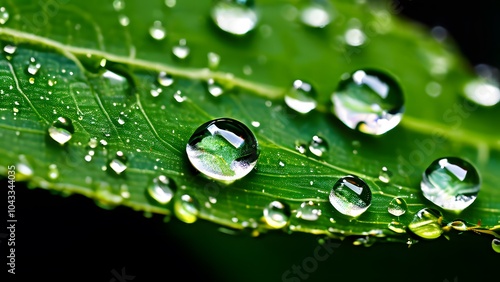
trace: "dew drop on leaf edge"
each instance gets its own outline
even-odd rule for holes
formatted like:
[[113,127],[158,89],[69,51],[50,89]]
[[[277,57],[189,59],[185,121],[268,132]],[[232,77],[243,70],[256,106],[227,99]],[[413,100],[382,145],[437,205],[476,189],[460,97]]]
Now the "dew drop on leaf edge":
[[199,202],[195,198],[188,194],[182,194],[181,196],[175,199],[174,206],[174,212],[177,218],[182,221],[186,223],[193,223],[197,220],[200,209]]
[[291,214],[290,207],[285,203],[278,201],[273,201],[264,208],[263,213],[264,219],[268,225],[272,227],[277,229],[285,227],[288,223]]
[[430,208],[423,208],[415,214],[413,219],[408,226],[408,229],[418,236],[425,239],[436,239],[442,235],[443,231],[441,224],[442,216],[438,210]]
[[149,185],[147,190],[149,195],[155,200],[159,203],[164,205],[169,203],[172,199],[176,190],[176,185],[174,180],[164,175],[160,175],[152,179],[151,183]]

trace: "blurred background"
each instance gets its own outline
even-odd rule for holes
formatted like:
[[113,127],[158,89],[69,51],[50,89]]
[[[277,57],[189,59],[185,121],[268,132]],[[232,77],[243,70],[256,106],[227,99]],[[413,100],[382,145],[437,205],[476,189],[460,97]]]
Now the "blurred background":
[[[264,234],[256,238],[245,235],[230,235],[220,232],[217,225],[199,220],[193,224],[186,224],[173,218],[166,224],[161,216],[145,217],[142,213],[126,208],[106,210],[100,208],[90,199],[77,195],[64,198],[41,189],[31,190],[17,182],[16,193],[16,211],[18,219],[16,230],[16,277],[17,281],[164,281],[285,281],[282,276],[287,271],[294,271],[313,256],[319,237],[307,234],[285,234],[281,232]],[[348,240],[343,242],[323,261],[318,261],[311,273],[284,275],[291,281],[402,281],[455,282],[492,280],[497,269],[500,255],[492,251],[490,236],[471,234],[464,235],[449,241],[442,238],[409,247],[403,244],[376,244],[371,247],[354,246]],[[500,20],[498,16],[500,1],[424,1],[415,0],[394,2],[403,16],[431,27],[440,26],[447,30],[471,65],[484,64],[500,67]],[[0,238],[2,273],[5,265],[5,238]],[[7,182],[2,180],[1,185],[6,186]]]

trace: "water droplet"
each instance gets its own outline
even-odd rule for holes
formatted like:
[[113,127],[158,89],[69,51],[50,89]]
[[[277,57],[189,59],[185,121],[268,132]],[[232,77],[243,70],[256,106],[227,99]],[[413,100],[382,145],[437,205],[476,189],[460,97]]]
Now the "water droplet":
[[273,228],[277,229],[282,228],[287,225],[291,212],[289,207],[287,204],[277,201],[273,201],[265,208],[263,212],[264,218],[267,224]]
[[109,163],[109,167],[117,174],[120,174],[124,172],[127,168],[127,158],[123,152],[121,151],[117,151],[114,157],[114,158],[111,159]]
[[32,75],[36,75],[41,66],[41,64],[36,62],[36,59],[33,57],[31,57],[27,68],[28,73]]
[[443,232],[441,225],[442,216],[438,210],[428,208],[424,208],[417,212],[408,227],[414,234],[425,239],[434,239],[440,237]]
[[187,58],[190,52],[190,48],[185,44],[187,44],[185,39],[182,39],[180,40],[178,45],[172,47],[172,52],[176,58],[177,57],[179,59],[183,59]]
[[407,205],[405,200],[403,198],[399,197],[394,197],[389,203],[388,208],[388,212],[393,215],[396,216],[400,216],[406,213],[407,209]]
[[176,186],[174,181],[170,178],[161,174],[160,176],[153,178],[151,185],[148,186],[148,192],[151,197],[161,204],[168,204],[173,197],[176,190]]
[[315,156],[322,157],[328,150],[328,144],[324,138],[318,135],[314,135],[316,136],[313,136],[309,144],[309,151],[315,155]]
[[432,97],[437,97],[441,94],[441,90],[442,90],[441,84],[437,83],[438,82],[431,81],[426,85],[425,90],[428,95]]
[[210,178],[225,181],[234,181],[240,179],[249,173],[255,167],[260,152],[259,151],[257,140],[251,130],[245,125],[239,121],[229,118],[220,118],[205,123],[196,129],[190,138],[186,147],[186,151],[189,159],[192,165],[203,174]]
[[308,26],[316,28],[323,28],[329,24],[333,20],[334,14],[329,2],[324,0],[312,0],[307,2],[301,9],[300,14],[300,18],[301,22]]
[[449,226],[454,229],[460,231],[467,231],[467,227],[466,223],[462,220],[455,220],[451,222],[446,225]]
[[475,67],[476,73],[479,77],[466,84],[464,89],[465,97],[474,102],[480,105],[489,107],[490,106],[494,106],[500,102],[500,90],[499,86],[500,82],[500,77],[498,69],[489,65],[484,64],[480,64]]
[[71,119],[68,118],[63,116],[59,116],[53,123],[49,128],[48,131],[50,137],[61,145],[65,144],[66,143],[71,139],[73,134],[74,134],[74,127]]
[[333,94],[331,98],[333,103],[333,113],[346,125],[352,129],[356,129],[364,133],[378,135],[385,133],[395,127],[401,121],[404,110],[404,99],[402,90],[396,80],[387,74],[377,70],[357,70],[348,76],[340,82],[337,89]]
[[159,84],[163,86],[167,87],[173,84],[174,80],[172,76],[163,71],[161,71],[160,73],[159,71],[158,77],[157,79]]
[[175,92],[173,96],[176,101],[180,103],[184,102],[187,98],[186,96],[182,96],[182,92],[179,90]]
[[491,245],[492,243],[492,247],[495,252],[500,253],[500,239],[495,238],[494,240],[493,238]]
[[120,25],[125,27],[129,25],[130,23],[130,19],[125,15],[120,15],[119,17],[119,21]]
[[13,45],[5,45],[3,49],[4,52],[9,55],[13,55],[16,51],[17,50],[17,46]]
[[364,44],[366,40],[366,36],[362,30],[358,28],[351,28],[346,31],[344,36],[345,40],[345,41],[348,45],[356,47]]
[[367,210],[371,204],[372,194],[370,188],[363,180],[356,176],[349,175],[339,179],[333,186],[329,198],[330,202],[336,210],[345,215],[353,217],[359,216]]
[[4,24],[8,21],[10,16],[8,12],[5,7],[0,7],[0,24],[2,25]]
[[125,1],[123,0],[114,0],[113,3],[113,7],[115,11],[120,11],[124,9],[125,7]]
[[208,59],[208,67],[213,70],[217,69],[220,63],[221,58],[219,57],[221,56],[213,52],[209,52],[207,55]]
[[57,179],[59,176],[59,171],[56,164],[52,164],[50,165],[49,166],[48,173],[48,177],[53,180]]
[[308,202],[303,202],[297,210],[297,212],[296,217],[304,220],[311,221],[315,221],[320,217],[322,213],[318,203],[315,203],[311,201],[306,201]]
[[460,158],[454,157],[445,157],[437,159],[430,164],[423,174],[421,185],[421,189],[425,197],[432,202],[443,209],[458,212],[462,211],[474,202],[480,190],[480,178],[478,173],[472,164]]
[[175,7],[176,3],[176,0],[165,0],[165,5],[170,8],[171,8]]
[[307,150],[308,145],[304,142],[297,140],[295,143],[295,148],[299,153],[304,154],[308,151]]
[[200,209],[199,204],[197,200],[191,196],[187,194],[182,194],[175,202],[174,207],[174,211],[178,219],[186,223],[194,223],[197,219],[198,214]]
[[224,92],[224,91],[223,87],[212,78],[211,78],[207,80],[207,85],[208,91],[212,96],[217,97],[223,94]]
[[385,183],[391,182],[390,181],[390,177],[391,179],[392,174],[388,169],[388,168],[384,166],[379,173],[379,180]]
[[392,231],[401,234],[406,233],[406,226],[405,226],[401,223],[396,221],[392,221],[388,224],[388,228]]
[[254,0],[220,0],[216,1],[211,11],[211,16],[215,24],[222,30],[231,34],[238,35],[244,35],[254,29],[258,21],[258,15],[254,7]]
[[152,26],[149,28],[149,32],[152,38],[156,40],[160,40],[164,39],[167,33],[161,21],[154,21]]
[[302,80],[295,80],[292,87],[286,92],[285,97],[285,102],[289,107],[298,112],[303,114],[307,113],[316,108],[317,104],[316,98],[317,94],[316,91],[311,84]]
[[19,156],[20,162],[16,164],[16,181],[24,181],[29,179],[34,175],[34,171],[32,167],[28,162],[25,156],[21,155]]

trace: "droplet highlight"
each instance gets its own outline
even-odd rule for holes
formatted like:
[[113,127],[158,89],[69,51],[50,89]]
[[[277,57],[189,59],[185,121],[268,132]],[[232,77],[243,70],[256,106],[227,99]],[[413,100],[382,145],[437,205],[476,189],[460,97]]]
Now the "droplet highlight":
[[159,203],[165,205],[169,203],[172,199],[176,190],[176,185],[174,181],[170,178],[164,175],[159,176],[154,178],[153,179],[147,190],[149,195],[155,200]]
[[200,209],[199,202],[189,194],[183,194],[175,201],[174,206],[174,211],[177,218],[182,221],[186,223],[194,223],[197,219]]
[[109,167],[118,175],[124,172],[127,168],[127,161],[128,159],[122,151],[117,151],[114,157],[114,158],[111,159],[109,163]]
[[477,197],[480,190],[481,183],[479,174],[472,164],[458,157],[446,157],[437,159],[430,164],[428,168],[424,171],[421,182],[421,189],[425,198],[440,207],[446,210],[458,212],[462,211],[473,203]]
[[149,32],[152,38],[156,40],[162,40],[166,37],[167,33],[167,32],[161,21],[154,21],[152,25],[149,29]]
[[66,117],[62,116],[59,116],[53,123],[49,128],[48,131],[50,137],[54,140],[61,145],[63,145],[69,141],[72,137],[75,131],[73,125],[72,120]]
[[295,80],[293,83],[291,88],[286,92],[285,97],[285,103],[292,109],[302,114],[305,114],[315,109],[317,105],[317,100],[316,102],[317,95],[316,91],[311,84],[305,81],[301,80]]
[[322,212],[320,208],[318,203],[315,203],[311,201],[306,201],[308,202],[303,202],[297,210],[296,217],[304,220],[311,221],[315,221],[321,216]]
[[329,198],[331,204],[336,210],[345,215],[352,217],[357,217],[364,213],[368,209],[371,204],[372,194],[370,188],[363,180],[356,176],[349,175],[339,179],[333,186]]
[[8,12],[5,7],[0,7],[0,25],[2,25],[4,24],[9,20],[10,16]]
[[264,208],[263,214],[265,222],[270,226],[277,229],[285,227],[288,223],[291,213],[290,209],[288,205],[279,201],[272,201],[268,206]]
[[324,0],[311,0],[306,3],[308,4],[304,4],[300,10],[300,19],[302,23],[310,27],[317,28],[323,28],[328,25],[332,21],[334,17],[334,13],[332,8],[329,2]]
[[255,28],[258,22],[258,15],[254,5],[254,0],[218,0],[213,6],[211,12],[211,16],[215,24],[222,30],[228,33],[239,36],[246,34]]
[[388,207],[388,212],[393,215],[396,216],[400,216],[406,213],[407,209],[407,204],[404,198],[399,197],[395,197],[389,202]]
[[329,147],[327,141],[322,137],[318,135],[314,135],[309,143],[308,150],[314,155],[318,157],[322,157],[328,150]]

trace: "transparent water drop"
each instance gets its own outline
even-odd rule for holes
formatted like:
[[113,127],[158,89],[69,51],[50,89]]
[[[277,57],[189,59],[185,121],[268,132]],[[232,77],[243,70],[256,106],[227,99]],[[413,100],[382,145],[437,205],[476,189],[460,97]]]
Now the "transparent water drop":
[[150,196],[154,199],[159,203],[164,205],[169,203],[173,197],[176,190],[176,185],[174,181],[170,178],[164,175],[159,176],[154,178],[149,186],[147,190]]
[[16,51],[17,50],[17,46],[13,45],[5,45],[3,49],[4,52],[9,55],[13,55]]
[[170,8],[174,8],[176,5],[176,0],[165,0],[165,5]]
[[175,201],[174,206],[174,211],[178,219],[186,223],[194,223],[197,219],[200,209],[199,203],[196,199],[191,196],[187,194],[183,194]]
[[446,225],[456,230],[461,231],[467,231],[467,225],[465,221],[461,220],[455,220],[451,222]]
[[290,209],[288,205],[279,201],[272,201],[269,205],[265,207],[263,212],[264,218],[267,224],[273,228],[279,229],[285,227],[288,223],[291,213]]
[[212,96],[217,97],[223,94],[224,92],[222,85],[221,85],[212,78],[211,78],[207,80],[207,87],[208,91]]
[[366,36],[364,32],[359,28],[350,28],[345,32],[344,37],[345,41],[348,45],[356,47],[360,46],[364,44],[366,40]]
[[0,25],[2,25],[6,23],[9,19],[10,16],[8,12],[5,7],[0,7]]
[[160,85],[167,87],[173,84],[174,82],[174,81],[173,77],[169,74],[163,71],[160,71],[158,75],[157,80]]
[[393,215],[396,216],[400,216],[406,213],[407,209],[407,205],[405,200],[403,199],[405,198],[398,197],[394,197],[389,203],[388,208],[388,212]]
[[120,11],[124,9],[125,7],[125,1],[123,0],[114,0],[113,3],[113,7],[115,11]]
[[428,95],[432,97],[437,97],[441,94],[442,86],[438,82],[432,81],[426,85],[425,90]]
[[109,166],[116,174],[120,174],[124,172],[127,168],[127,158],[123,152],[121,151],[117,151],[115,155],[109,162]]
[[108,209],[109,210],[114,208],[118,206],[123,202],[123,198],[121,195],[114,191],[110,184],[107,182],[100,182],[96,184],[94,195],[96,205],[104,209]]
[[384,166],[379,173],[379,180],[385,183],[391,182],[390,181],[391,176],[392,178],[392,172],[389,171],[387,167]]
[[302,23],[308,26],[315,28],[323,28],[332,22],[334,16],[334,12],[329,2],[324,0],[311,0],[306,3],[300,10],[300,19]]
[[230,182],[240,179],[248,174],[255,167],[259,154],[258,142],[252,131],[246,125],[239,121],[231,118],[219,118],[207,122],[198,127],[191,136],[186,147],[186,150],[189,160],[193,166],[205,176],[218,180]]
[[256,27],[259,19],[256,9],[255,9],[253,0],[219,0],[214,2],[211,12],[211,16],[214,22],[221,30],[234,35],[245,35]]
[[336,90],[331,97],[333,104],[333,113],[346,125],[350,128],[358,130],[364,133],[375,135],[383,134],[392,129],[401,121],[404,110],[404,98],[402,90],[396,80],[391,76],[383,72],[376,70],[357,70],[347,76],[341,80]]
[[306,143],[299,140],[298,139],[295,143],[295,150],[302,154],[305,154],[307,151],[308,145]]
[[152,38],[156,40],[162,40],[166,37],[167,33],[167,32],[161,21],[154,21],[152,26],[149,28],[149,32]]
[[492,66],[485,64],[480,64],[475,66],[475,70],[478,77],[474,79],[465,85],[464,92],[466,98],[475,103],[482,106],[490,107],[495,105],[500,102],[500,77],[499,70]]
[[181,91],[179,90],[175,92],[173,96],[175,100],[179,103],[185,102],[184,101],[188,98],[185,96],[183,96]]
[[16,164],[16,181],[24,181],[29,179],[34,175],[34,171],[30,163],[29,163],[24,155],[20,155],[19,157],[20,161]]
[[313,136],[310,142],[308,147],[310,152],[316,156],[321,157],[328,151],[328,146],[329,148],[327,141],[322,137],[318,135],[314,135],[316,136]]
[[209,52],[207,55],[208,59],[208,67],[213,70],[217,69],[220,63],[221,58],[218,54],[213,52]]
[[125,15],[120,15],[119,17],[119,21],[120,25],[125,27],[129,25],[130,23],[130,19]]
[[150,91],[151,96],[154,97],[158,97],[162,92],[163,91],[162,88],[152,88]]
[[190,53],[190,49],[187,45],[187,43],[185,39],[180,39],[178,45],[172,46],[172,52],[176,58],[180,59],[182,60],[187,58]]
[[336,210],[345,215],[352,217],[358,217],[368,209],[371,204],[372,194],[370,188],[363,180],[356,176],[349,175],[339,179],[333,186],[329,198],[331,204]]
[[495,252],[500,253],[500,239],[494,238],[492,241],[492,247]]
[[416,235],[422,238],[427,239],[435,239],[441,236],[443,232],[442,225],[441,227],[442,216],[440,212],[434,209],[424,208],[416,213],[412,221],[407,227]]
[[304,220],[311,221],[315,221],[320,217],[322,213],[318,203],[315,203],[311,201],[306,201],[308,202],[303,202],[297,210],[297,212],[296,217]]
[[32,75],[36,75],[41,66],[41,64],[36,62],[36,59],[33,57],[31,57],[29,63],[28,62],[27,72]]
[[59,116],[53,123],[49,128],[48,131],[50,137],[54,140],[61,145],[63,145],[69,141],[72,137],[75,131],[73,125],[72,120],[66,117],[62,116]]
[[59,176],[59,171],[56,164],[50,164],[49,166],[48,173],[48,177],[53,180],[57,179]]
[[311,84],[305,81],[301,80],[295,80],[291,88],[286,92],[285,97],[285,102],[289,107],[298,112],[303,114],[307,113],[316,108],[317,104],[316,97],[317,99],[317,93]]
[[462,211],[474,202],[479,192],[481,183],[479,175],[477,171],[472,164],[458,157],[446,157],[439,158],[432,162],[424,172],[421,181],[421,189],[425,198],[443,209],[458,212]]
[[406,226],[403,224],[399,222],[395,221],[391,221],[388,225],[388,228],[392,231],[401,234],[406,233]]

